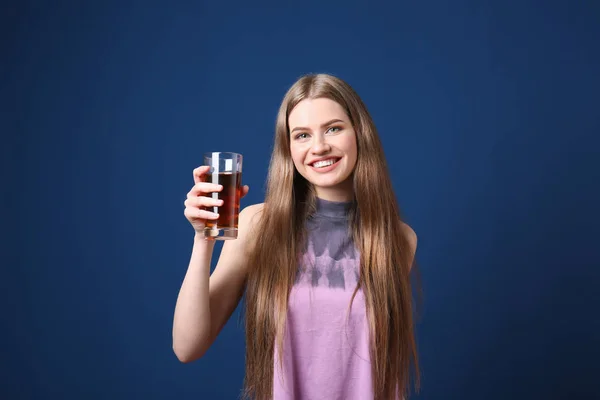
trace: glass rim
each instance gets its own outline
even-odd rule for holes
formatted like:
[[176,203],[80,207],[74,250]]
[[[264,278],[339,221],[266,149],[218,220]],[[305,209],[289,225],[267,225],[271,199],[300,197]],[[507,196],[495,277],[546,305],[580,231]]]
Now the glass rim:
[[205,157],[203,158],[209,158],[211,159],[216,157],[219,158],[223,156],[226,156],[222,158],[243,158],[242,154],[234,152],[205,152],[203,156]]

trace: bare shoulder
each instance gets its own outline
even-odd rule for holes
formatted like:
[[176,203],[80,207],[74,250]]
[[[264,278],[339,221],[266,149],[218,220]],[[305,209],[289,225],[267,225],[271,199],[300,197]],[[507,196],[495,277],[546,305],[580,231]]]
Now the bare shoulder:
[[240,231],[246,232],[256,225],[260,220],[264,206],[264,202],[247,206],[240,211],[238,224]]
[[222,260],[223,265],[235,264],[241,267],[244,263],[244,258],[249,248],[249,242],[256,236],[253,228],[257,226],[263,207],[263,203],[255,204],[244,207],[239,214],[238,223],[238,232],[236,240],[227,240],[224,244],[221,253],[219,264]]
[[240,211],[238,222],[238,240],[227,241],[223,249],[226,251],[235,250],[233,251],[245,250],[248,248],[250,240],[256,236],[254,230],[260,221],[262,214],[264,203],[259,203],[246,206]]
[[415,232],[412,227],[410,227],[407,223],[403,222],[402,223],[402,227],[404,234],[408,240],[411,247],[411,250],[413,255],[413,257],[416,252],[417,244],[417,236]]
[[248,222],[254,218],[258,216],[263,209],[264,207],[264,203],[259,203],[255,204],[249,205],[243,208],[240,213],[240,219],[242,219]]

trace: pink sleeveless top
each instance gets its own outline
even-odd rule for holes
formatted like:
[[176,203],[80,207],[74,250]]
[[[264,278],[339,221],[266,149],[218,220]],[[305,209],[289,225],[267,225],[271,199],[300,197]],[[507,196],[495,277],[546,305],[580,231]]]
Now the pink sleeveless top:
[[317,199],[317,213],[307,222],[308,236],[307,246],[300,264],[296,282],[290,294],[286,330],[284,338],[283,368],[279,368],[277,348],[275,352],[274,385],[274,400],[326,399],[331,400],[367,400],[373,398],[371,368],[369,352],[369,337],[363,292],[358,290],[349,312],[350,300],[358,282],[360,258],[352,240],[348,225],[347,212],[349,203],[338,203]]

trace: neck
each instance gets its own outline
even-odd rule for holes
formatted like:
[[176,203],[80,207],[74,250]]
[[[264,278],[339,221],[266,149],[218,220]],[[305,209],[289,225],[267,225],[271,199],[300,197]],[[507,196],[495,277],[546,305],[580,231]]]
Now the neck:
[[336,187],[331,187],[325,188],[315,187],[316,196],[321,199],[328,201],[337,202],[348,202],[352,201],[354,197],[353,188],[353,184],[351,180],[350,180]]

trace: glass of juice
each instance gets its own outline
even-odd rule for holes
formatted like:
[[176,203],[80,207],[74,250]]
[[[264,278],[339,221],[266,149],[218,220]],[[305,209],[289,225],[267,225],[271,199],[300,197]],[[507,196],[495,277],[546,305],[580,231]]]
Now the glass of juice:
[[219,214],[218,220],[207,220],[204,232],[204,237],[208,239],[222,240],[235,239],[237,238],[239,212],[242,187],[241,183],[243,158],[241,154],[230,152],[212,152],[204,154],[204,165],[210,166],[210,170],[202,177],[203,181],[221,185],[224,188],[219,192],[215,192],[207,195],[213,198],[223,200],[223,205],[216,207],[205,207],[206,210]]

